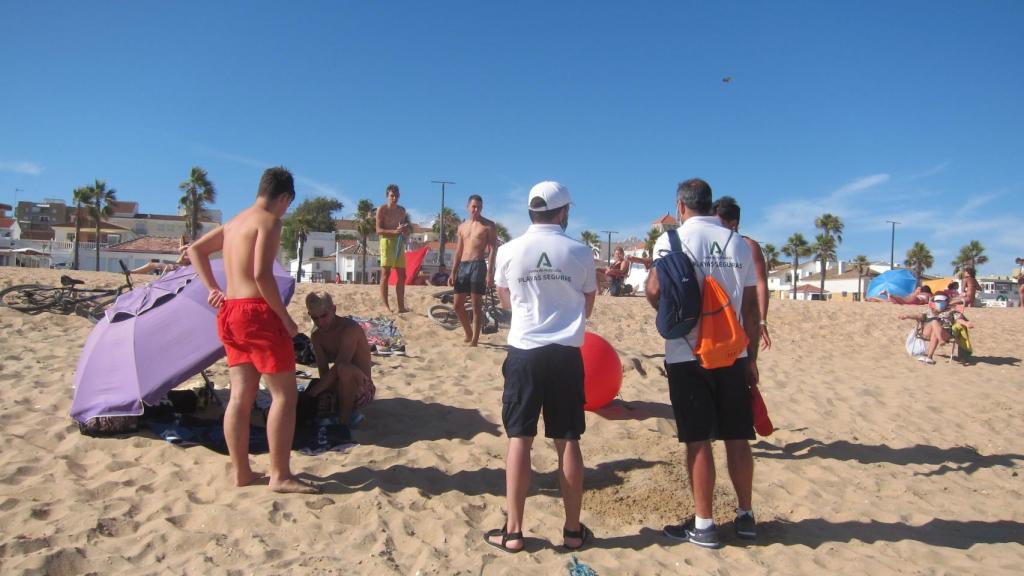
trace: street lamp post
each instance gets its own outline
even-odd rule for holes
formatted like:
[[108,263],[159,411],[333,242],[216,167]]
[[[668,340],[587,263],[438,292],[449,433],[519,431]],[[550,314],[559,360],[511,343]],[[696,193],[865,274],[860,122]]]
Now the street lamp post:
[[444,213],[444,205],[445,187],[449,184],[454,185],[456,182],[440,180],[433,180],[430,182],[434,183],[441,184],[441,210],[439,216],[439,266],[444,265],[445,263],[445,246]]
[[612,249],[611,244],[611,235],[619,232],[615,231],[601,230],[602,233],[607,233],[608,242],[607,253],[607,264],[610,265],[611,263],[611,253]]
[[896,221],[887,221],[885,222],[892,224],[891,244],[890,261],[890,269],[894,269],[894,244],[895,230],[895,226],[901,223]]

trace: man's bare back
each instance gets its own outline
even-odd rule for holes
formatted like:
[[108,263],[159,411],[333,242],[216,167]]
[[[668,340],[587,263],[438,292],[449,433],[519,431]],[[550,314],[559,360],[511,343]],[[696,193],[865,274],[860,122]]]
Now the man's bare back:
[[251,206],[233,218],[224,225],[223,255],[227,284],[226,297],[230,299],[262,297],[253,272],[255,262],[260,260],[261,255],[256,254],[262,235],[280,235],[282,224],[280,219],[270,212],[257,206]]
[[323,350],[325,356],[330,363],[344,363],[356,366],[369,377],[371,372],[370,352],[365,333],[360,325],[349,318],[337,317],[332,324],[324,329],[319,328],[313,332],[312,339],[315,349]]

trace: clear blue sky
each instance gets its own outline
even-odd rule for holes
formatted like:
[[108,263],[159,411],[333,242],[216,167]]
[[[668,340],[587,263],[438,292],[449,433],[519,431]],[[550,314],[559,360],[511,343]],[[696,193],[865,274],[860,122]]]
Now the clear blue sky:
[[400,184],[403,202],[420,221],[437,212],[441,192],[431,179],[455,180],[445,199],[462,215],[468,194],[482,194],[485,214],[505,224],[514,235],[526,228],[525,193],[537,180],[556,179],[570,187],[575,199],[569,232],[612,230],[642,236],[656,217],[673,212],[676,182],[696,175],[709,180],[716,194],[734,195],[743,207],[742,231],[779,246],[795,231],[813,241],[813,218],[828,210],[847,224],[839,256],[889,260],[891,220],[896,220],[897,261],[915,240],[926,242],[936,259],[935,273],[944,273],[961,245],[979,239],[992,260],[980,272],[1007,274],[1024,251],[1024,33],[1024,2],[975,2],[276,2],[6,2],[0,5],[0,202],[70,196],[73,189],[100,177],[146,212],[175,213],[179,184],[194,164],[206,168],[220,193],[216,205],[228,217],[251,202],[262,168],[283,163],[296,174],[299,197],[336,196],[350,215],[360,197],[382,202],[387,183]]

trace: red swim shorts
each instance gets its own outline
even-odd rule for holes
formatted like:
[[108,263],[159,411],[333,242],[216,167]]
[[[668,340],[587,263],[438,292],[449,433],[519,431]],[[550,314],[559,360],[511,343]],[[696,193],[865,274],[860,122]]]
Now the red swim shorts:
[[280,319],[262,298],[243,298],[224,301],[218,315],[218,334],[225,348],[229,367],[248,363],[252,364],[260,374],[270,374],[284,372],[294,372],[296,364],[293,343]]

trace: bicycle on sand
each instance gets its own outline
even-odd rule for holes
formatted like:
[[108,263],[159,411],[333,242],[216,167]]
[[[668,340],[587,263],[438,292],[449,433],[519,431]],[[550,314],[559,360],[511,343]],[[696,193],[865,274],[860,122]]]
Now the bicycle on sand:
[[[489,287],[483,296],[481,306],[484,320],[481,332],[485,334],[496,333],[501,325],[509,326],[510,318],[510,313],[500,307],[500,303],[495,288]],[[427,316],[437,324],[446,329],[453,330],[461,326],[453,305],[454,301],[454,290],[447,290],[433,294],[434,298],[439,299],[441,303],[432,305],[428,309]],[[472,322],[473,310],[471,299],[467,298],[465,305],[465,309],[470,320]]]
[[49,312],[67,315],[73,312],[95,323],[103,318],[106,308],[121,295],[132,290],[133,286],[129,271],[122,261],[118,261],[125,276],[125,283],[114,289],[98,288],[80,288],[85,282],[66,275],[60,276],[61,286],[56,287],[39,284],[24,284],[11,286],[0,292],[0,301],[5,306],[21,312],[33,315]]

